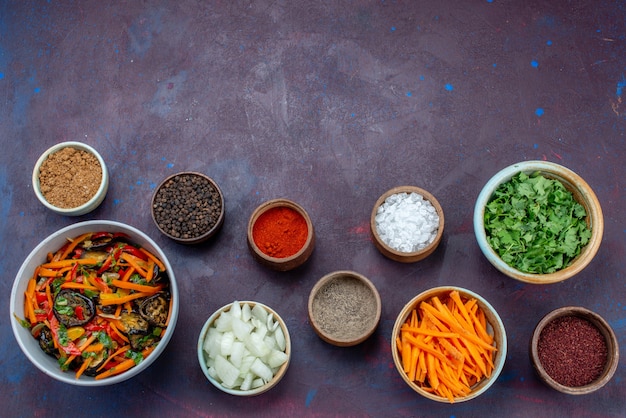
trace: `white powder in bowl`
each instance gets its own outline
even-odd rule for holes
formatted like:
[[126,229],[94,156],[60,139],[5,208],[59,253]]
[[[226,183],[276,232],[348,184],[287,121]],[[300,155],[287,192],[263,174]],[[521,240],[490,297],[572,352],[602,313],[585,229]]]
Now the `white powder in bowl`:
[[391,195],[379,206],[375,218],[378,235],[385,244],[397,251],[408,253],[416,252],[426,247],[433,242],[438,232],[439,216],[434,206],[420,194],[412,192],[413,193],[399,193]]

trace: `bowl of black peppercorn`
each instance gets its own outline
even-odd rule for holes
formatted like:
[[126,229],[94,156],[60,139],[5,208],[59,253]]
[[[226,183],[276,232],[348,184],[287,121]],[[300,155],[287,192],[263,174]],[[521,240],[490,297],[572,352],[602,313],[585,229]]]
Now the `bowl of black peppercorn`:
[[225,214],[225,207],[223,194],[216,182],[205,174],[194,172],[180,172],[165,178],[156,189],[152,199],[151,208],[152,217],[159,231],[176,242],[183,244],[196,244],[204,242],[215,235],[223,225]]

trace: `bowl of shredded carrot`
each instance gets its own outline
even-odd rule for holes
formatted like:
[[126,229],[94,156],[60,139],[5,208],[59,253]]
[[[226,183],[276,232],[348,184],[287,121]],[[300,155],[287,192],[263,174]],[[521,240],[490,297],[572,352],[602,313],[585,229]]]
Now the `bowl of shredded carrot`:
[[70,225],[51,234],[32,250],[23,263],[13,283],[10,304],[13,334],[23,353],[41,372],[58,381],[77,386],[105,386],[125,381],[146,370],[164,351],[173,334],[179,312],[179,296],[174,272],[165,254],[150,237],[133,227],[119,222],[103,220],[91,220]]
[[456,403],[471,400],[481,395],[491,387],[503,369],[507,351],[507,343],[504,325],[495,309],[481,296],[467,289],[451,286],[441,286],[422,292],[407,303],[398,316],[393,329],[392,337],[392,354],[395,366],[403,380],[416,392],[429,399],[444,403]]

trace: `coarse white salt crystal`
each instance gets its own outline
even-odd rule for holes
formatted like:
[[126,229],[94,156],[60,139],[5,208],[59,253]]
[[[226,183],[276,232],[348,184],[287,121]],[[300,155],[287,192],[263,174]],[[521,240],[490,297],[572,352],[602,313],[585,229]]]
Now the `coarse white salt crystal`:
[[430,202],[417,193],[399,193],[391,195],[378,207],[375,219],[377,232],[384,243],[397,251],[409,253],[418,251],[426,247],[434,241],[438,231],[439,217],[435,208]]

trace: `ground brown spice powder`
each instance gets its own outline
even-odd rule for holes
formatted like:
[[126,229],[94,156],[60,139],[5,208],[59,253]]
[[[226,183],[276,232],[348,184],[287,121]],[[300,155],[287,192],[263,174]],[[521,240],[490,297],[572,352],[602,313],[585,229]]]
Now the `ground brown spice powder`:
[[323,286],[313,299],[312,312],[320,329],[328,335],[340,340],[351,340],[362,336],[371,326],[376,317],[376,299],[369,287],[358,279],[349,277],[343,277],[330,281]]
[[102,181],[102,168],[97,158],[89,152],[71,147],[66,147],[49,155],[42,163],[39,175],[40,189],[45,199],[51,204],[57,207],[66,209],[78,207],[88,202],[96,193]]

